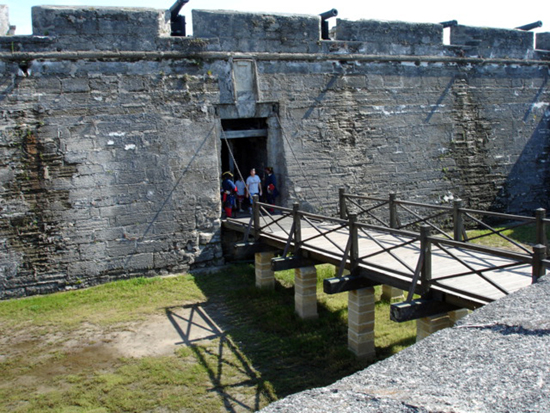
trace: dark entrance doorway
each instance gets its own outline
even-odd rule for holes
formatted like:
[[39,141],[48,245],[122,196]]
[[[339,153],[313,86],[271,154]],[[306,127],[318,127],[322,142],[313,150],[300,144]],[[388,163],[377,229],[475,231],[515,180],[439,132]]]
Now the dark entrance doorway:
[[250,168],[255,168],[258,175],[262,178],[265,167],[268,166],[267,145],[267,140],[268,132],[267,123],[265,118],[248,118],[244,119],[226,119],[221,121],[223,132],[221,137],[222,141],[221,160],[222,172],[228,171],[232,172],[236,181],[240,170],[244,181],[249,175]]

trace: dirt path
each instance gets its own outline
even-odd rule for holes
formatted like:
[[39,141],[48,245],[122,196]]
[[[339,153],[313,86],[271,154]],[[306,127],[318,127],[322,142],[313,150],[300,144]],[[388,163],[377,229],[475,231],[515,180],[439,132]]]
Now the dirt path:
[[110,348],[122,355],[128,357],[135,357],[171,355],[179,346],[188,345],[197,341],[213,339],[224,333],[209,314],[218,312],[214,309],[197,304],[188,306],[167,309],[166,315],[157,315],[144,322],[127,325],[124,330],[109,333],[102,339],[105,348]]
[[[204,340],[215,339],[224,333],[214,320],[219,313],[217,307],[195,304],[166,309],[166,313],[154,315],[144,321],[128,323],[106,328],[101,328],[95,325],[86,323],[76,330],[69,332],[47,332],[30,329],[15,332],[0,337],[0,362],[5,363],[36,355],[38,367],[42,361],[43,368],[33,368],[31,380],[36,379],[63,371],[67,373],[76,372],[88,367],[109,369],[121,357],[140,358],[150,356],[170,356],[180,347]],[[59,357],[59,362],[55,362],[55,357]]]

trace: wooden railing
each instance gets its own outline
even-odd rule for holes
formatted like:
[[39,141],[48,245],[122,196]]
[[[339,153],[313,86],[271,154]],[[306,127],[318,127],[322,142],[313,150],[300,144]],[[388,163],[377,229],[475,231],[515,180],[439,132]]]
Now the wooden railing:
[[[530,217],[464,208],[461,200],[453,200],[453,206],[434,205],[401,200],[398,200],[395,193],[390,193],[388,199],[374,197],[346,194],[343,188],[339,190],[339,212],[340,218],[345,219],[350,209],[354,209],[360,218],[372,222],[377,222],[382,226],[399,229],[412,228],[418,231],[421,225],[427,225],[441,237],[457,241],[470,242],[489,236],[496,235],[505,241],[510,247],[528,254],[534,253],[526,246],[503,234],[503,232],[522,227],[535,226],[534,237],[528,244],[549,246],[546,237],[546,225],[550,220],[545,217],[546,209],[540,208],[535,211],[534,217]],[[480,229],[486,231],[473,237],[468,235],[467,229]],[[498,229],[493,226],[489,222],[498,222],[502,224]]]
[[[321,252],[341,256],[337,276],[341,277],[346,267],[354,276],[361,265],[374,269],[385,270],[384,266],[379,266],[372,258],[379,254],[388,254],[401,264],[404,270],[391,270],[396,274],[411,279],[407,300],[411,301],[414,293],[424,294],[432,287],[446,280],[467,275],[477,275],[505,294],[510,293],[484,274],[489,271],[500,270],[528,263],[532,268],[532,283],[546,273],[546,267],[550,267],[550,261],[546,260],[547,252],[545,232],[547,220],[544,209],[537,210],[535,217],[529,217],[463,208],[461,201],[454,201],[453,207],[432,205],[400,200],[393,193],[386,199],[346,194],[340,190],[340,214],[338,218],[319,215],[300,210],[297,202],[292,209],[261,203],[256,196],[253,203],[253,213],[245,234],[245,240],[252,235],[256,241],[262,236],[275,238],[285,245],[282,257],[292,254],[298,256],[307,243],[321,236],[330,243],[330,249],[315,247]],[[443,277],[432,278],[432,250],[434,246],[462,264],[466,268],[464,272]],[[508,263],[500,265],[489,265],[484,269],[475,268],[456,254],[456,248],[484,253],[509,259]],[[475,226],[487,230],[489,235],[497,235],[516,247],[516,251],[477,244],[472,242],[482,236],[470,237],[465,229]],[[532,250],[503,234],[504,229],[516,228],[525,225],[535,225],[535,237]],[[402,260],[394,251],[415,243],[420,245],[420,254],[414,267]],[[359,235],[378,244],[381,250],[363,256],[359,255]],[[400,242],[389,247],[384,246],[375,239],[374,233],[392,234]],[[336,231],[344,231],[350,235],[344,248],[328,236]],[[487,218],[509,223],[505,228],[494,228],[487,223]],[[304,238],[303,223],[314,229],[315,233]],[[293,220],[290,229],[280,222],[289,219]],[[370,205],[363,205],[358,201],[369,201]],[[359,221],[363,217],[367,217],[366,222]],[[277,214],[269,213],[275,209]],[[446,290],[453,288],[445,285]]]

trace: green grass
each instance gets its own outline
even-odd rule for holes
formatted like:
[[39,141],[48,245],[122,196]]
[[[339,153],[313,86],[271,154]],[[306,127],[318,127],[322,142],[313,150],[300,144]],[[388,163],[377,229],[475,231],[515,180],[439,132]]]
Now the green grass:
[[143,318],[160,307],[182,304],[182,297],[185,302],[192,302],[204,300],[204,296],[194,281],[194,277],[190,275],[176,277],[164,278],[138,278],[108,283],[97,287],[42,296],[36,296],[18,300],[0,301],[0,319],[6,328],[24,324],[30,324],[36,326],[45,326],[54,325],[59,329],[70,329],[85,321],[102,325],[111,325],[121,322],[135,321]]
[[[0,302],[0,411],[106,412],[179,411],[204,412],[257,410],[277,399],[304,389],[326,385],[366,367],[368,363],[355,357],[347,348],[347,293],[328,296],[322,292],[322,279],[334,276],[334,267],[327,265],[318,267],[318,283],[319,319],[303,321],[294,312],[293,270],[277,273],[276,287],[271,292],[255,288],[253,266],[239,265],[211,274],[120,281],[84,290]],[[218,308],[217,322],[224,326],[225,333],[214,338],[179,346],[172,356],[132,358],[98,352],[101,337],[88,334],[80,352],[67,349],[66,342],[79,337],[82,331],[91,325],[103,334],[123,329],[130,323],[161,315],[166,316],[168,309],[199,303]],[[389,304],[380,301],[377,289],[375,346],[380,360],[413,343],[415,338],[415,322],[395,324],[389,320]]]
[[[492,234],[490,230],[484,229],[479,230],[468,230],[467,233],[469,239],[474,238],[471,242],[491,247],[505,249],[520,250],[518,247],[503,237],[496,234]],[[536,240],[535,229],[534,225],[527,225],[514,228],[508,228],[504,226],[495,227],[494,229],[503,235],[513,240],[522,245],[530,251]],[[548,228],[546,236],[550,240],[550,228]]]

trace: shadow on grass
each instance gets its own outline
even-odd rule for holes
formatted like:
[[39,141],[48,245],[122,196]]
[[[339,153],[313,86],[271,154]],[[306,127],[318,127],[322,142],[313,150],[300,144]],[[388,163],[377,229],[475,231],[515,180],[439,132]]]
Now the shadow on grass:
[[[262,400],[275,401],[269,397],[269,392],[265,385],[265,383],[241,351],[233,342],[230,336],[219,327],[204,307],[204,304],[193,304],[186,306],[166,309],[166,315],[182,339],[181,343],[175,344],[184,344],[191,350],[201,366],[205,369],[211,382],[212,386],[208,391],[215,391],[221,398],[227,412],[243,411],[255,411],[260,409]],[[239,397],[243,392],[235,391],[241,387],[255,387],[255,397],[251,400]],[[241,371],[237,379],[224,377],[224,372],[233,369]],[[204,346],[205,341],[210,341],[214,345]],[[176,311],[180,309],[189,310],[182,314]],[[216,318],[213,312],[210,313]]]
[[376,347],[377,361],[382,360],[389,357],[393,355],[402,349],[410,346],[416,343],[416,336],[412,336],[410,337],[404,338],[395,342],[388,346],[384,347]]
[[[305,389],[325,386],[368,366],[368,362],[356,358],[347,348],[347,323],[340,310],[331,311],[322,304],[318,305],[319,319],[303,321],[294,313],[294,288],[277,283],[274,290],[263,290],[255,288],[254,269],[250,264],[229,267],[221,273],[196,275],[195,282],[207,298],[207,302],[199,306],[192,306],[191,317],[183,319],[171,309],[166,309],[166,314],[182,338],[182,343],[192,349],[200,363],[206,367],[214,390],[220,394],[228,411],[234,411],[236,403],[240,410],[256,410],[264,406],[260,404],[260,399],[271,401]],[[255,387],[256,399],[252,402],[245,402],[234,395],[233,388],[244,384]],[[228,384],[228,380],[223,375],[228,371],[223,367],[228,363],[243,371],[246,377],[237,383]],[[195,341],[190,329],[199,327],[206,330],[205,336]],[[206,339],[217,340],[217,349],[212,346],[203,346]]]

